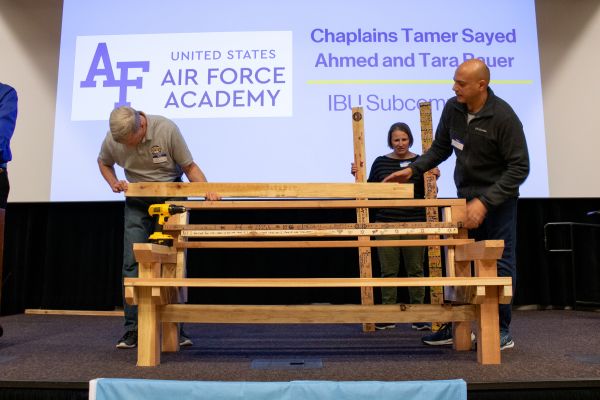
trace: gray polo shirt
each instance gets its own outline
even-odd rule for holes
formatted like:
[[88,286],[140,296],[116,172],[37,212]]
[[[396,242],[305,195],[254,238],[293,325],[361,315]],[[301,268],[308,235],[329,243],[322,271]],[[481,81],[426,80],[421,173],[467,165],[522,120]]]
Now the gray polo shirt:
[[161,116],[144,114],[148,123],[146,135],[142,141],[135,147],[129,147],[113,140],[112,135],[108,132],[102,144],[99,156],[100,161],[107,166],[118,165],[124,169],[126,179],[130,182],[164,182],[173,181],[182,175],[182,168],[193,162],[193,158],[176,124],[170,120]]

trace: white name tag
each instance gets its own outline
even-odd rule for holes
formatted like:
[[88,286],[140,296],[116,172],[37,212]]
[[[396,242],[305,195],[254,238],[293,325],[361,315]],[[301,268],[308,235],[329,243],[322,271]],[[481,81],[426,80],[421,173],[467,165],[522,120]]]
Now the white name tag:
[[409,161],[404,161],[400,162],[399,166],[402,168],[404,168],[410,165],[411,162]]
[[153,163],[160,163],[167,162],[167,158],[166,156],[162,156],[160,157],[153,157]]
[[462,151],[464,146],[464,144],[458,140],[456,139],[452,139],[451,143],[453,147],[455,147],[457,149]]

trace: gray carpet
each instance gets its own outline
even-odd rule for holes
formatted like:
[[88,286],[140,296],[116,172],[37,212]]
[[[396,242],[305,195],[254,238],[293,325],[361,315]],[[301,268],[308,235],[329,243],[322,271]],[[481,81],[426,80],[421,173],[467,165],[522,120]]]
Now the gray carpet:
[[122,335],[122,319],[117,317],[17,315],[0,318],[0,323],[4,328],[4,335],[0,340],[0,381],[67,382],[85,382],[97,377],[114,377],[193,380],[256,381],[322,380],[425,380],[463,378],[470,384],[492,383],[588,380],[600,381],[600,312],[554,310],[550,311],[514,311],[512,330],[516,347],[502,352],[502,365],[484,366],[477,364],[475,352],[456,352],[448,347],[428,347],[420,343],[421,332],[413,331],[409,325],[401,324],[392,330],[364,333],[359,325],[298,325],[188,324],[185,329],[195,344],[177,353],[163,353],[161,366],[153,368],[136,368],[136,350],[120,350],[115,348],[116,340]]

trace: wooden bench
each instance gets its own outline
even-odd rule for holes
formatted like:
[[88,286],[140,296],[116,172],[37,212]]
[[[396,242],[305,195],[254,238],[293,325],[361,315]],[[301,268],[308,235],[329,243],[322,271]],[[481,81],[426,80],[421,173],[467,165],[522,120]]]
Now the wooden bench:
[[[461,224],[467,211],[464,199],[440,199],[412,200],[412,185],[368,183],[330,184],[139,183],[130,185],[126,196],[200,197],[207,192],[216,192],[228,199],[220,201],[173,201],[192,210],[320,209],[402,207],[441,207],[445,220],[439,223],[371,223],[267,224],[215,224],[189,225],[187,213],[173,216],[165,225],[164,231],[174,236],[174,245],[170,247],[147,243],[134,244],[134,251],[139,264],[139,278],[125,278],[125,295],[128,302],[138,305],[138,366],[155,366],[159,364],[161,351],[178,351],[178,322],[216,323],[362,323],[368,331],[376,321],[413,322],[453,321],[454,347],[458,350],[471,350],[471,322],[476,320],[477,360],[483,364],[500,364],[498,303],[509,303],[512,295],[511,278],[497,277],[496,264],[503,251],[503,241],[475,242],[468,238]],[[423,246],[442,245],[446,251],[446,276],[438,278],[372,278],[369,271],[360,271],[360,277],[344,278],[186,278],[185,251],[191,248],[323,248],[348,247],[363,248],[390,246]],[[362,304],[252,305],[184,304],[188,288],[234,287],[255,288],[324,288],[355,287],[368,292],[374,287],[443,286],[447,304],[412,304],[374,305],[370,296],[362,296]],[[372,238],[387,235],[427,235],[427,239],[385,240]],[[473,262],[475,275],[471,276]]]

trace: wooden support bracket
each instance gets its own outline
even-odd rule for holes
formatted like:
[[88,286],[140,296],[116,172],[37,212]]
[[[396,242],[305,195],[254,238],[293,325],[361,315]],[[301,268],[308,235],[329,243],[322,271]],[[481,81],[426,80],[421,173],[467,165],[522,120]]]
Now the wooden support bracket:
[[510,286],[501,286],[499,290],[499,303],[502,304],[510,304],[512,300],[513,294],[513,289],[512,285]]
[[133,248],[136,260],[140,263],[177,263],[177,251],[175,248],[166,246],[149,243],[134,243]]
[[[135,287],[129,286],[125,286],[124,290],[124,294],[126,303],[130,305],[134,305],[138,304],[137,293],[137,291]],[[125,278],[128,279],[130,278]]]
[[485,240],[483,241],[479,241],[463,245],[457,245],[455,249],[455,260],[458,261],[485,260],[497,260],[501,258],[504,247],[504,240]]

